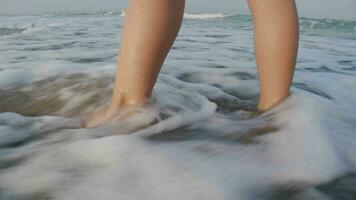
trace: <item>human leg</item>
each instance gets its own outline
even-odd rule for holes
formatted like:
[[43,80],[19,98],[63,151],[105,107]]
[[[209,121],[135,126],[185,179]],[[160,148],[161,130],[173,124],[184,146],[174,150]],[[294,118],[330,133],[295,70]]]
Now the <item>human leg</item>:
[[296,10],[295,0],[248,0],[249,5],[252,12],[254,27],[255,42],[256,60],[259,72],[260,88],[260,97],[258,109],[262,111],[270,108],[282,101],[289,95],[289,91],[292,81],[295,67],[298,48],[299,33],[297,8]]

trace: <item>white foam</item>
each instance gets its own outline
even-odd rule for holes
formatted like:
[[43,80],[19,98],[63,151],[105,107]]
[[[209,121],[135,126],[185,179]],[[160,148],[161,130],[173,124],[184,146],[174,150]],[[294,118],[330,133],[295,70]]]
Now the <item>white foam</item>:
[[[80,120],[75,120],[58,117],[24,117],[20,115],[13,113],[0,113],[0,147],[22,142],[26,141],[27,139],[35,137],[45,133],[51,131],[55,130],[59,128],[70,128],[81,127],[83,126]],[[26,127],[25,129],[22,127]]]
[[[195,199],[202,196],[206,199],[249,199],[254,197],[255,188],[268,188],[272,185],[277,186],[285,186],[289,184],[295,184],[312,185],[327,182],[338,176],[347,172],[341,152],[338,152],[329,136],[328,130],[323,128],[323,120],[326,108],[322,106],[312,97],[298,95],[293,97],[283,106],[276,110],[276,125],[282,125],[280,131],[257,138],[261,143],[253,145],[244,145],[216,140],[188,140],[184,142],[169,142],[141,139],[147,134],[161,133],[162,129],[149,127],[133,135],[121,135],[119,130],[110,128],[67,130],[59,127],[53,128],[48,137],[31,145],[17,148],[14,152],[6,154],[6,160],[21,158],[23,154],[28,155],[26,161],[15,167],[2,172],[0,186],[6,190],[8,194],[27,196],[42,193],[50,195],[53,199],[95,199],[99,198],[112,199],[136,199],[144,197],[151,199]],[[7,114],[0,117],[13,123],[12,128],[18,125],[32,127],[31,119]],[[198,123],[196,127],[206,127],[206,122],[191,121],[191,123]],[[119,135],[101,138],[91,138],[105,135],[109,132]],[[176,128],[176,122],[171,124],[163,121],[167,127]],[[55,122],[55,118],[47,121],[49,126]],[[310,116],[310,108],[314,111]],[[61,123],[64,127],[68,123]]]

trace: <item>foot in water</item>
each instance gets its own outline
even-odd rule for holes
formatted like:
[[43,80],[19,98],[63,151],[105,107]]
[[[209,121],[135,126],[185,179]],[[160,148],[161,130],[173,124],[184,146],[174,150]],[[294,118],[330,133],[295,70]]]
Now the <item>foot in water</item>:
[[104,106],[91,113],[90,113],[85,117],[84,122],[86,128],[94,128],[99,126],[108,125],[117,125],[125,123],[130,121],[131,119],[134,120],[133,118],[146,118],[140,120],[141,122],[146,123],[146,121],[151,121],[151,117],[146,117],[152,115],[151,109],[149,109],[149,106],[145,104],[136,104],[132,105],[126,105],[118,106],[110,105]]
[[99,109],[98,109],[92,113],[88,114],[88,115],[84,120],[85,127],[89,128],[93,128],[106,123],[110,122],[117,117],[118,113],[118,110],[110,108],[112,107],[110,106],[106,107],[103,107]]

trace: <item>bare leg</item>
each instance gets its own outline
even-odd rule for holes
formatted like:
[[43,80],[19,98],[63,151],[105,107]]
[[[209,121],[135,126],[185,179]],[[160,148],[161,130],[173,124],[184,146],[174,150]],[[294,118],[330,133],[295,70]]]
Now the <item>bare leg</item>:
[[184,0],[131,0],[129,5],[127,18],[125,20],[119,59],[115,87],[111,103],[112,109],[117,109],[121,107],[132,106],[139,106],[143,104],[149,99],[158,74],[166,56],[177,35],[181,24],[184,11]]
[[252,12],[255,32],[255,41],[256,57],[259,74],[260,84],[260,97],[258,109],[262,111],[270,108],[282,101],[289,95],[289,91],[293,77],[298,48],[299,33],[297,9],[294,0],[248,0],[249,5]]
[[115,87],[112,98],[111,105],[104,111],[95,114],[88,119],[86,123],[88,127],[96,126],[110,119],[115,116],[116,112],[122,108],[133,107],[140,107],[149,99],[161,67],[179,31],[184,12],[185,0],[130,0],[124,25],[123,35],[122,33],[120,52],[116,75]]

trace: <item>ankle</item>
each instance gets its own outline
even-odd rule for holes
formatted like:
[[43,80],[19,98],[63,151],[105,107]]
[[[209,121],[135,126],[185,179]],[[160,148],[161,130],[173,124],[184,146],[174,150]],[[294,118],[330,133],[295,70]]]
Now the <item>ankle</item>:
[[281,103],[285,101],[284,100],[289,96],[284,96],[282,97],[277,98],[271,99],[273,98],[265,99],[265,100],[261,98],[259,102],[258,107],[257,106],[258,111],[263,112],[264,112],[273,108],[277,106]]

